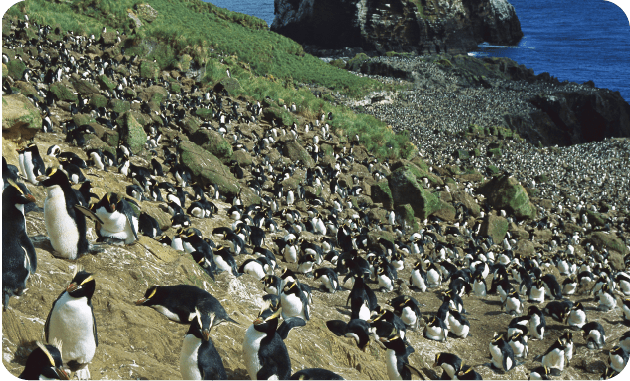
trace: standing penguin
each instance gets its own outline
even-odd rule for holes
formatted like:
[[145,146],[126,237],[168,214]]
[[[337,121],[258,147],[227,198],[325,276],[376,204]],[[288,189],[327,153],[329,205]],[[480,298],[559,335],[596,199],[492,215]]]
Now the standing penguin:
[[440,353],[436,354],[434,362],[433,367],[441,367],[448,377],[449,379],[453,379],[455,375],[459,372],[463,363],[461,359],[457,355],[445,352]]
[[21,165],[20,168],[24,177],[33,184],[37,185],[38,183],[37,177],[43,175],[45,172],[45,166],[43,160],[40,155],[37,145],[34,143],[29,143],[24,149],[18,150],[19,154],[19,161]]
[[68,259],[76,259],[80,256],[88,252],[91,248],[86,235],[86,223],[84,211],[80,209],[81,207],[75,192],[71,187],[67,177],[63,172],[53,168],[48,168],[45,175],[38,177],[39,183],[47,188],[47,197],[44,203],[44,218],[46,228],[52,247],[60,257]]
[[537,339],[543,340],[544,336],[544,331],[546,326],[546,322],[544,316],[542,312],[538,307],[530,305],[528,309],[529,323],[529,331],[531,335]]
[[216,349],[210,336],[210,329],[202,329],[201,313],[197,310],[197,316],[191,322],[190,328],[185,336],[180,357],[180,371],[183,380],[203,380],[216,379],[223,380],[227,379],[227,375],[223,365],[222,359]]
[[69,380],[70,378],[63,368],[63,363],[61,353],[62,345],[58,340],[54,340],[52,344],[44,344],[37,341],[37,347],[30,354],[26,362],[24,370],[19,376],[20,379],[30,380],[49,379]]
[[35,198],[29,194],[25,194],[15,181],[8,179],[9,186],[5,188],[2,194],[2,271],[3,309],[8,308],[10,296],[21,295],[26,287],[27,278],[37,270],[37,258],[35,249],[26,231],[24,212],[24,204],[35,202]]
[[291,374],[291,361],[285,344],[280,336],[276,331],[278,324],[278,317],[281,315],[282,307],[275,311],[268,309],[261,311],[250,327],[246,330],[244,340],[242,345],[244,361],[249,375],[252,380],[259,379],[269,379],[273,377],[276,379],[288,379]]
[[97,224],[97,231],[103,240],[115,243],[122,242],[126,244],[131,244],[137,240],[138,224],[138,219],[134,211],[129,202],[118,194],[113,192],[108,192],[99,202],[93,205],[92,210],[102,222]]
[[564,369],[565,355],[565,343],[563,339],[559,338],[551,345],[543,355],[541,361],[543,366],[549,368],[551,374],[555,376],[559,376]]
[[490,352],[492,357],[492,366],[497,369],[502,370],[506,372],[512,369],[516,365],[514,357],[514,353],[512,349],[509,345],[503,338],[503,334],[499,334],[494,336],[489,345]]
[[81,266],[77,265],[71,282],[54,303],[46,321],[44,329],[45,339],[49,342],[55,339],[59,340],[63,343],[62,354],[63,361],[73,372],[77,372],[77,376],[80,380],[91,378],[88,366],[94,355],[98,344],[97,328],[91,300],[95,290],[95,280],[91,274],[83,270]]
[[580,329],[588,322],[584,308],[581,302],[577,302],[576,304],[572,306],[567,316],[566,317],[565,324],[569,325],[570,328],[575,330]]
[[290,317],[299,317],[306,321],[309,321],[309,311],[308,300],[302,291],[301,285],[296,281],[289,281],[284,286],[280,295],[282,308],[282,318],[285,320]]
[[622,372],[627,364],[629,357],[628,353],[624,350],[621,346],[617,345],[610,350],[609,355],[609,366],[613,369],[618,372]]
[[583,337],[586,340],[588,349],[602,349],[606,342],[606,338],[604,328],[600,323],[594,321],[586,324],[582,327]]
[[391,380],[411,380],[412,373],[421,379],[424,379],[423,375],[415,368],[409,364],[408,358],[410,354],[414,352],[414,348],[410,345],[406,345],[396,329],[391,325],[392,330],[389,336],[385,337],[381,336],[379,339],[387,349],[385,356],[386,356],[387,371],[388,375]]

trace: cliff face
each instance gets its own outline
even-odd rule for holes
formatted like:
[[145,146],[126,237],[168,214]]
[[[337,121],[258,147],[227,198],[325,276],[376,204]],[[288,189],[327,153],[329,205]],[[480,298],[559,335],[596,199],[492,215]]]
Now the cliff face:
[[433,53],[438,52],[461,53],[474,49],[480,42],[486,41],[490,43],[508,45],[517,43],[523,35],[513,6],[505,0],[275,0],[274,4],[276,17],[270,29],[303,44],[332,49],[348,47],[360,47],[366,50],[375,50],[381,53],[388,51],[411,51],[419,53]]

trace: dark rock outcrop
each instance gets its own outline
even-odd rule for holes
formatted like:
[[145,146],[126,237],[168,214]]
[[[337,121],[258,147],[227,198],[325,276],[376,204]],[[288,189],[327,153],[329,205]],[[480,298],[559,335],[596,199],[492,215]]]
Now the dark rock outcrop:
[[508,45],[517,43],[523,35],[514,7],[505,0],[453,0],[445,2],[439,2],[435,0],[275,0],[274,5],[275,18],[270,29],[289,37],[302,44],[331,49],[338,49],[348,47],[359,47],[365,50],[383,53],[387,51],[409,51],[421,53],[464,52],[474,49],[482,41],[498,44]]

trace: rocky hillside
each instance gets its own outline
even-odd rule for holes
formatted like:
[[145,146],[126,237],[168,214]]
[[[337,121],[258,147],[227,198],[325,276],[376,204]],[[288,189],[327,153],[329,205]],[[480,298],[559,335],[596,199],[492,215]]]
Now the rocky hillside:
[[[607,368],[608,352],[627,330],[620,306],[606,313],[587,291],[601,278],[608,276],[618,293],[630,291],[619,286],[627,268],[630,240],[627,204],[620,200],[603,203],[548,193],[533,197],[535,185],[519,183],[517,178],[498,169],[492,173],[478,170],[473,160],[467,165],[464,156],[480,157],[483,153],[466,149],[465,142],[484,138],[487,160],[501,160],[501,150],[509,151],[518,138],[487,124],[463,137],[453,134],[452,141],[442,142],[442,153],[455,143],[462,146],[441,158],[422,159],[430,139],[418,140],[418,149],[409,160],[377,160],[356,137],[327,126],[334,114],[308,115],[266,99],[231,95],[230,80],[205,88],[179,71],[160,71],[152,61],[121,53],[116,37],[93,41],[89,36],[61,35],[43,25],[27,25],[21,19],[10,26],[11,34],[3,37],[3,52],[9,60],[3,64],[3,155],[9,165],[18,166],[17,149],[33,138],[47,167],[60,165],[59,159],[46,154],[53,144],[88,161],[87,149],[98,148],[115,153],[123,144],[132,152],[131,163],[148,168],[154,157],[166,173],[151,180],[179,185],[174,173],[175,163],[165,164],[167,148],[205,190],[216,188],[220,196],[206,195],[219,209],[210,219],[188,215],[192,226],[218,245],[233,246],[211,231],[218,227],[230,227],[235,222],[229,209],[239,200],[245,207],[256,205],[274,211],[271,218],[279,228],[274,232],[267,228],[264,246],[273,252],[280,267],[298,272],[298,263],[286,263],[277,243],[299,224],[299,239],[323,247],[325,238],[340,252],[343,224],[350,231],[361,258],[378,255],[374,272],[403,255],[403,264],[390,291],[376,281],[367,282],[383,307],[396,295],[410,295],[419,301],[424,317],[436,316],[443,292],[449,289],[447,262],[466,270],[471,259],[485,260],[492,266],[513,262],[541,268],[543,274],[553,274],[561,285],[572,270],[564,268],[567,263],[592,272],[593,278],[565,299],[584,304],[589,321],[599,321],[606,331],[607,342],[603,349],[589,350],[579,331],[574,334],[573,358],[560,374],[563,379],[597,379]],[[43,325],[54,300],[66,287],[77,264],[94,274],[96,289],[93,301],[100,342],[89,368],[93,379],[180,379],[179,357],[186,326],[172,322],[154,309],[134,305],[149,286],[185,284],[200,286],[214,295],[238,324],[220,325],[211,334],[230,379],[247,379],[241,346],[244,334],[264,305],[262,285],[253,273],[236,277],[223,271],[212,280],[190,256],[143,235],[132,245],[105,245],[104,251],[72,261],[56,257],[46,233],[43,207],[47,190],[23,180],[37,201],[37,208],[25,214],[27,231],[37,250],[38,268],[22,297],[13,297],[3,315],[3,365],[14,375],[20,375],[28,356],[42,336]],[[351,319],[347,301],[350,285],[332,295],[308,274],[298,273],[298,280],[312,287],[311,317],[306,326],[292,330],[285,341],[294,371],[315,367],[330,369],[347,379],[387,379],[385,350],[375,341],[362,352],[351,338],[339,337],[327,330],[326,321]],[[472,293],[463,298],[471,333],[466,339],[450,336],[443,343],[422,337],[423,328],[408,331],[408,341],[415,349],[408,362],[433,380],[443,372],[431,366],[438,352],[455,353],[485,379],[526,379],[531,369],[541,366],[540,356],[569,327],[549,317],[543,340],[530,339],[529,356],[508,373],[491,369],[488,346],[494,332],[505,332],[513,317],[503,311],[498,293],[480,297]],[[102,171],[91,163],[83,171],[100,199],[108,192],[126,193],[133,181],[114,166]],[[421,291],[408,283],[415,263],[444,265],[442,285]],[[157,201],[147,193],[138,208],[157,219],[166,236],[176,237],[165,201]],[[627,161],[628,143],[622,140],[610,149]],[[314,232],[313,207],[326,226],[326,233]],[[620,172],[610,171],[608,182],[617,181],[621,190],[628,186]],[[238,265],[255,256],[249,242],[245,253],[234,256]],[[303,218],[300,224],[288,222],[286,215],[296,209]],[[278,111],[291,113],[297,124],[284,125]],[[26,28],[42,28],[42,34],[34,40],[27,38]],[[91,222],[88,237],[93,243],[98,237]],[[291,206],[286,197],[290,189],[296,196]],[[422,247],[423,254],[413,254],[412,244]],[[53,132],[42,132],[42,126],[49,121]],[[388,255],[385,249],[395,242],[395,253]],[[186,197],[183,207],[186,211],[193,199]],[[317,267],[337,267],[325,260]],[[193,196],[193,188],[188,184],[182,188]],[[518,286],[509,268],[512,286]],[[492,272],[484,281],[491,286]]]
[[415,52],[419,54],[444,53],[464,53],[477,47],[479,43],[484,41],[494,44],[511,45],[517,43],[523,35],[514,7],[507,0],[477,1],[458,0],[450,1],[416,0],[345,0],[341,1],[327,0],[275,0],[274,5],[275,16],[271,29],[302,44],[315,46],[313,51],[320,50],[320,54],[325,56],[331,54],[324,49],[335,49],[359,47],[370,52],[375,51],[383,54],[388,51]]

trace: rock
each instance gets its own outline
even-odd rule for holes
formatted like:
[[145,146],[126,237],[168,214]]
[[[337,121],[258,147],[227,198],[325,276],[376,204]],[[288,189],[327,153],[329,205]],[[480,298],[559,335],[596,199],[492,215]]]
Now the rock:
[[131,102],[120,99],[115,98],[111,98],[108,103],[109,108],[113,111],[117,112],[118,114],[122,114],[129,110],[130,110],[130,103]]
[[417,181],[412,167],[408,166],[402,166],[392,172],[388,179],[389,187],[391,191],[395,206],[396,205],[410,204],[413,209],[416,217],[423,220],[439,209],[441,205],[439,199],[434,195],[424,189]]
[[289,158],[294,163],[299,160],[303,163],[305,167],[312,168],[315,164],[312,158],[306,150],[302,145],[295,141],[288,141],[283,146],[283,155]]
[[468,210],[470,214],[474,217],[480,217],[480,207],[473,197],[467,193],[463,191],[453,191],[452,196],[454,201],[462,203]]
[[191,140],[210,152],[223,163],[227,164],[232,157],[233,152],[231,146],[220,134],[215,131],[209,130],[198,130],[197,132],[190,136]]
[[618,238],[615,234],[611,234],[606,232],[599,231],[591,233],[587,238],[587,241],[592,243],[596,249],[601,250],[604,248],[608,249],[610,251],[615,251],[623,255],[627,255],[630,251],[620,238]]
[[77,102],[78,98],[76,93],[74,93],[74,89],[67,85],[65,80],[61,82],[56,82],[50,85],[49,89],[56,97],[59,100],[71,102]]
[[253,162],[252,156],[247,152],[244,151],[240,149],[239,149],[235,151],[234,151],[232,156],[232,160],[234,160],[238,162],[241,167],[250,166]]
[[103,90],[107,90],[112,91],[116,88],[116,84],[110,79],[105,75],[104,74],[102,75],[98,75],[96,79],[97,81],[100,85]]
[[180,152],[181,162],[188,167],[193,175],[202,185],[209,184],[215,184],[223,194],[237,195],[241,187],[237,180],[225,165],[211,153],[200,146],[189,141],[179,143],[178,152]]
[[385,209],[390,210],[394,208],[394,203],[391,191],[389,187],[389,183],[386,181],[382,181],[377,183],[371,187],[371,193],[372,201],[376,203],[382,203]]
[[99,90],[96,86],[89,82],[85,80],[78,78],[73,74],[69,79],[72,84],[74,88],[78,93],[82,95],[86,95],[99,94]]
[[236,91],[242,88],[240,84],[236,78],[230,78],[226,77],[222,79],[214,86],[214,91],[217,92],[224,90],[228,92],[228,94],[233,95],[235,91]]
[[130,112],[126,112],[122,118],[123,122],[120,127],[120,140],[128,145],[133,154],[138,154],[143,149],[147,139],[147,135],[142,126]]
[[182,72],[185,72],[189,70],[191,61],[192,61],[192,57],[188,54],[184,54],[179,57],[179,58],[176,64],[174,65],[176,69]]
[[159,67],[156,62],[145,60],[143,60],[140,65],[139,72],[140,72],[140,76],[144,78],[150,78],[156,81],[159,73]]
[[94,94],[90,99],[89,104],[97,108],[100,107],[106,107],[108,102],[108,101],[107,97],[101,94]]
[[602,227],[606,225],[606,220],[604,216],[602,214],[594,212],[590,210],[587,210],[586,215],[587,213],[588,221],[594,226],[598,226]]
[[23,73],[26,68],[26,65],[20,60],[15,59],[6,63],[8,75],[12,77],[15,81],[20,80],[22,79]]
[[535,248],[533,242],[530,241],[526,239],[519,239],[514,250],[514,254],[518,254],[522,257],[526,257],[534,254],[535,252]]
[[136,14],[130,11],[128,12],[128,16],[134,23],[135,28],[138,29],[142,27],[143,25],[141,21]]
[[358,47],[383,54],[388,51],[411,51],[419,53],[464,52],[475,49],[481,41],[504,45],[516,44],[523,35],[513,6],[505,0],[496,0],[432,2],[430,6],[424,2],[400,0],[275,0],[274,5],[274,12],[276,16],[271,26],[271,30],[284,35],[303,45],[314,45],[320,48],[331,49],[339,49],[347,47]]
[[42,119],[40,111],[25,95],[21,94],[2,95],[2,132],[3,138],[14,140],[27,140],[32,139],[35,135],[42,127]]
[[506,175],[500,175],[483,184],[477,191],[485,196],[490,206],[497,210],[504,209],[509,213],[520,219],[533,219],[536,215],[536,210],[529,200],[528,194],[523,186],[513,177]]
[[115,31],[107,31],[109,32],[102,33],[101,37],[102,41],[103,44],[107,46],[111,46],[116,44],[118,35]]
[[39,100],[40,98],[35,89],[30,83],[22,81],[16,81],[13,86],[19,89],[21,94],[28,95],[35,95]]
[[407,233],[408,232],[414,232],[418,230],[418,225],[415,219],[414,209],[408,204],[403,205],[398,205],[395,210],[396,217],[401,221],[401,224],[405,223]]
[[509,225],[508,220],[504,218],[496,215],[488,214],[484,219],[481,225],[480,234],[483,236],[491,237],[496,244],[502,242],[505,237],[508,230]]
[[196,133],[199,129],[201,124],[200,124],[198,120],[192,117],[187,116],[179,125],[182,129],[187,135],[191,136]]
[[456,210],[451,204],[440,199],[438,206],[433,215],[442,219],[443,220],[451,222],[455,220],[456,214]]
[[158,11],[154,9],[151,5],[144,3],[146,4],[137,4],[133,7],[136,11],[138,16],[149,23],[153,22],[158,16]]

